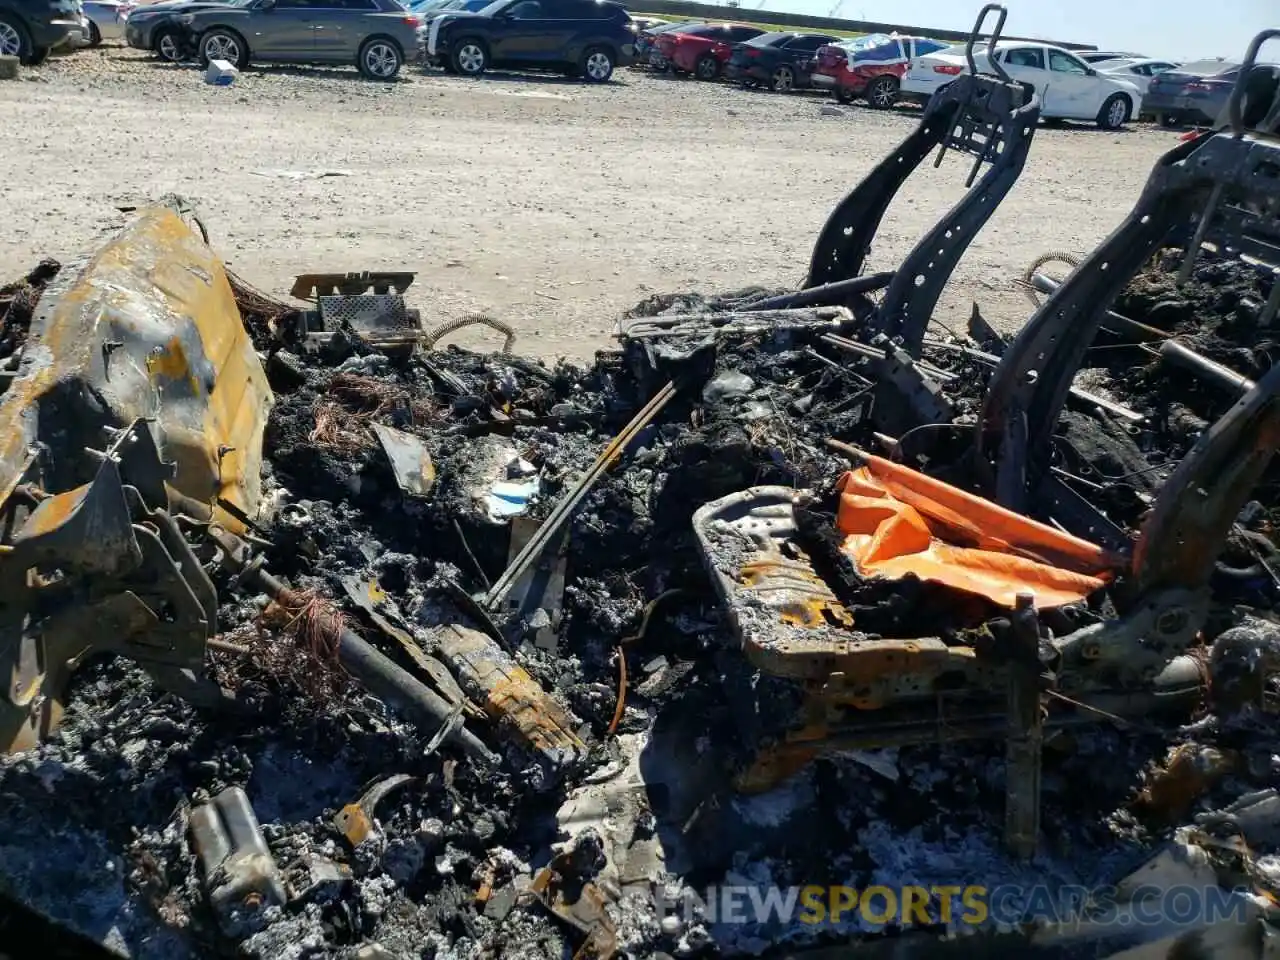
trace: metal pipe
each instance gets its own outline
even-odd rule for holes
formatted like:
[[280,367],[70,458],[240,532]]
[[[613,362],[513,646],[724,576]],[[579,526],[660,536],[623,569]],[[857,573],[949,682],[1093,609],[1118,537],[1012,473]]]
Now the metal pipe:
[[1251,390],[1255,385],[1253,381],[1218,363],[1194,351],[1179,341],[1171,339],[1161,345],[1159,352],[1161,358],[1190,371],[1204,379],[1215,383],[1225,390],[1239,395]]
[[[825,334],[820,337],[827,344],[843,351],[879,361],[884,361],[886,357],[886,351],[834,334]],[[916,361],[916,366],[927,375],[936,380],[943,382],[954,380],[958,375],[941,369],[924,361]]]
[[[339,662],[353,678],[375,696],[418,720],[440,725],[453,722],[452,705],[348,628],[342,627],[338,633],[337,657]],[[470,758],[488,765],[497,765],[498,759],[475,735],[461,725],[455,725],[445,738],[465,752]],[[250,572],[248,578],[274,600],[286,606],[294,599],[293,591],[280,580],[259,568]],[[242,553],[224,550],[230,560],[235,563]]]
[[[1125,317],[1108,309],[1104,314],[1110,326],[1117,327],[1119,331],[1143,341],[1165,339],[1170,335],[1168,331]],[[1051,296],[1061,286],[1060,282],[1037,272],[1031,277],[1030,285],[1038,291]]]
[[863,276],[829,283],[799,291],[771,297],[740,308],[745,311],[783,309],[806,306],[838,305],[846,301],[852,296],[887,288],[896,274],[892,270]]

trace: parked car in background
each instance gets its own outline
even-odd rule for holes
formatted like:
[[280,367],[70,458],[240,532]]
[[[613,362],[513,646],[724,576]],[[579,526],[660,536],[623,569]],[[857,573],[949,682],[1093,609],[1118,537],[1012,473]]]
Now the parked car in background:
[[1153,76],[1168,70],[1177,68],[1180,64],[1174,62],[1148,58],[1118,59],[1094,62],[1092,66],[1101,73],[1119,76],[1134,84],[1141,91],[1145,93]]
[[835,38],[829,35],[792,32],[766,32],[748,41],[734,45],[725,68],[725,77],[750,86],[766,86],[777,93],[811,86],[810,79],[814,57],[820,47],[834,42]]
[[657,48],[674,73],[683,75],[692,74],[701,80],[713,80],[718,78],[728,60],[734,45],[751,40],[767,32],[759,28],[743,24],[721,22],[696,25],[684,30],[675,30],[659,34],[656,39]]
[[551,69],[598,83],[610,80],[615,68],[633,62],[636,36],[624,7],[606,0],[496,0],[475,14],[452,10],[433,20],[427,33],[424,55],[427,61],[462,75],[477,76],[492,67]]
[[125,20],[135,4],[130,0],[83,0],[82,6],[83,12],[90,22],[90,45],[95,46],[100,45],[104,39],[123,39],[125,32]]
[[224,60],[243,70],[251,63],[354,64],[367,79],[382,81],[394,80],[407,58],[418,54],[422,19],[410,13],[398,0],[342,0],[342,8],[333,7],[334,0],[237,0],[229,3],[184,13],[177,18],[193,40],[199,60],[204,66],[213,60]]
[[51,51],[73,45],[81,30],[80,16],[75,0],[0,0],[0,54],[17,57],[25,65],[36,65],[44,61]]
[[[1041,118],[1091,120],[1104,129],[1118,129],[1139,112],[1143,96],[1135,85],[1121,78],[1101,73],[1067,50],[1047,44],[1016,41],[1003,41],[997,44],[994,57],[1013,79],[1039,95],[1041,102]],[[969,69],[964,46],[953,46],[912,61],[901,83],[902,92],[912,98],[925,102]],[[987,50],[974,49],[974,60],[980,72],[992,72]]]
[[923,37],[892,35],[874,35],[855,46],[846,48],[840,45],[824,46],[818,50],[814,76],[821,75],[834,88],[837,98],[844,104],[863,97],[872,108],[887,109],[897,102],[902,78],[913,59],[946,49],[949,44]]
[[670,24],[672,22],[664,18],[649,16],[643,16],[631,15],[632,30],[638,34],[650,29],[661,26]]
[[669,64],[656,45],[657,38],[660,34],[672,31],[685,30],[707,25],[702,21],[679,21],[647,28],[637,33],[635,52],[636,61],[656,70],[665,70],[669,68]]
[[234,2],[244,3],[248,0],[160,0],[160,2],[141,4],[130,10],[125,20],[125,40],[130,47],[150,51],[166,61],[177,62],[194,53],[194,49],[189,49],[189,32],[180,20],[184,15],[213,7],[222,7]]
[[1169,126],[1185,123],[1200,125],[1213,124],[1223,111],[1239,75],[1240,63],[1221,59],[1206,59],[1185,64],[1175,69],[1162,72],[1152,77],[1146,91],[1143,109],[1164,125]]
[[890,38],[888,34],[870,34],[859,37],[839,40],[831,44],[819,48],[812,74],[812,83],[816,87],[834,91],[836,87],[836,76],[841,66],[854,52],[875,45],[887,42]]
[[428,9],[420,9],[410,6],[410,12],[420,17],[427,26],[438,16],[442,16],[452,11],[471,12],[479,11],[490,4],[493,0],[444,0],[437,2],[433,2]]
[[1076,51],[1076,55],[1087,63],[1093,64],[1114,59],[1145,59],[1147,55],[1138,53],[1094,50],[1096,51]]

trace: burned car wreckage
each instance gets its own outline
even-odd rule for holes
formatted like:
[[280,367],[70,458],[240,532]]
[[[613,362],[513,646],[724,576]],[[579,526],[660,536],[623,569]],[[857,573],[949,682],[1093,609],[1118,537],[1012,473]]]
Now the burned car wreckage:
[[[1015,182],[1034,143],[1039,101],[1007,76],[969,70],[931,101],[916,130],[831,213],[800,290],[654,296],[619,322],[618,345],[586,368],[522,358],[502,322],[476,317],[430,329],[405,299],[413,274],[300,275],[289,306],[227,272],[195,212],[176,199],[142,211],[91,258],[38,268],[0,293],[3,609],[0,788],[10,829],[0,844],[0,891],[12,910],[121,956],[369,957],[753,955],[876,942],[864,911],[824,924],[661,908],[716,887],[1107,884],[1133,867],[1233,889],[1251,912],[1229,930],[1075,922],[1071,939],[1106,957],[1139,941],[1164,943],[1168,956],[1271,956],[1271,903],[1280,893],[1280,739],[1274,731],[1280,656],[1280,563],[1273,455],[1280,440],[1280,372],[1270,364],[1280,310],[1280,109],[1241,95],[1268,32],[1253,42],[1225,128],[1200,134],[1163,156],[1121,227],[1060,280],[1031,268],[1023,282],[1039,306],[1011,341],[974,313],[967,334],[935,335],[932,312],[960,257]],[[926,159],[965,156],[968,192],[893,272],[862,272],[890,200]],[[1042,924],[1006,934],[1008,956],[1058,956],[1055,930]],[[492,354],[438,346],[470,322],[506,336]],[[998,40],[1006,12],[989,4],[968,45]],[[912,932],[935,947],[950,924],[939,920]]]

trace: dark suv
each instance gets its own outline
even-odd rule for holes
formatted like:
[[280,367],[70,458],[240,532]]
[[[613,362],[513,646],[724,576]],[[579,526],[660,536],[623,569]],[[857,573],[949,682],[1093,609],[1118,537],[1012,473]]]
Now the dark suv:
[[609,80],[615,67],[629,65],[634,59],[636,38],[628,14],[620,5],[604,0],[496,0],[474,14],[453,10],[432,21],[425,43],[424,59],[449,71],[474,77],[490,67],[532,68],[557,70],[598,83]]
[[81,22],[76,0],[0,0],[0,55],[17,56],[23,65],[37,65],[45,59],[51,50],[67,45],[80,34]]

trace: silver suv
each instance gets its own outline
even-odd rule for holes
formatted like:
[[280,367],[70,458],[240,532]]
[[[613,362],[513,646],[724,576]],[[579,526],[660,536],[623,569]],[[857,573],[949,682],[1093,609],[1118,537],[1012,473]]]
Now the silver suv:
[[242,70],[251,63],[355,64],[364,76],[375,81],[394,80],[407,58],[416,57],[423,21],[395,0],[235,0],[227,4],[180,14],[177,21],[190,35],[189,39],[204,66],[212,60],[225,60]]

